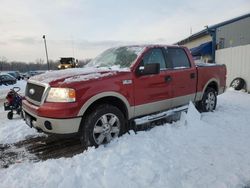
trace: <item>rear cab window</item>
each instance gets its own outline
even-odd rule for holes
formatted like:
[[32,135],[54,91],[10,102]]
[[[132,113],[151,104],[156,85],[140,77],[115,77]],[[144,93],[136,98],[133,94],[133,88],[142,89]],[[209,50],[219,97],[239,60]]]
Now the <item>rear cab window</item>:
[[176,69],[182,69],[191,68],[191,65],[188,57],[184,49],[180,48],[174,48],[170,47],[166,48],[165,48],[167,63],[168,61],[171,66],[171,68]]

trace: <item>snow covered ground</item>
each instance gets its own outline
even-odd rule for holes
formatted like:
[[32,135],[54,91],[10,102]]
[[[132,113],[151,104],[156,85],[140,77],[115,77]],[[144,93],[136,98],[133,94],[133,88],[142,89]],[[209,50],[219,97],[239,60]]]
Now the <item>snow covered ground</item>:
[[[8,120],[7,117],[7,112],[4,111],[4,107],[2,106],[0,106],[0,144],[15,143],[15,142],[23,140],[26,136],[37,135],[38,135],[37,131],[34,129],[29,128],[21,118],[19,115],[14,114],[13,118],[12,120]],[[1,184],[0,186],[1,188]]]
[[[6,169],[0,169],[0,187],[72,187],[110,188],[125,187],[156,187],[163,188],[168,187],[175,188],[214,187],[212,188],[243,187],[250,184],[250,95],[245,93],[229,90],[224,94],[219,96],[217,110],[212,113],[204,113],[200,116],[190,104],[188,114],[182,114],[181,120],[177,122],[153,128],[149,131],[143,131],[136,134],[132,132],[123,136],[109,144],[98,148],[99,149],[90,148],[85,152],[70,158],[53,159],[36,163],[28,162],[18,163],[13,165]],[[23,121],[16,119],[12,121],[8,121],[5,116],[6,115],[2,108],[0,110],[0,143],[12,143],[24,139],[25,136],[36,134],[33,129],[28,128]]]

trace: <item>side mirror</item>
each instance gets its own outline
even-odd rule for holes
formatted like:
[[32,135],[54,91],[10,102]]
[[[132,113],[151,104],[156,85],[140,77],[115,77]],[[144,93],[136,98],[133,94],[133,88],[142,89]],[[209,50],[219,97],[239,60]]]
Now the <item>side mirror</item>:
[[160,70],[160,64],[158,63],[153,63],[151,64],[147,64],[143,66],[139,66],[137,70],[137,75],[141,75],[139,76],[144,75],[159,74]]

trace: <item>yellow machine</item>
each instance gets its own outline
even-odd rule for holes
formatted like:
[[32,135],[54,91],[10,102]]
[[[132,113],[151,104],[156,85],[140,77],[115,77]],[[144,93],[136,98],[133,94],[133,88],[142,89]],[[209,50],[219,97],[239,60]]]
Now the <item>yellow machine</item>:
[[74,59],[76,58],[70,57],[62,57],[64,58],[60,58],[60,64],[58,65],[58,69],[61,69],[74,68],[78,67],[78,61]]

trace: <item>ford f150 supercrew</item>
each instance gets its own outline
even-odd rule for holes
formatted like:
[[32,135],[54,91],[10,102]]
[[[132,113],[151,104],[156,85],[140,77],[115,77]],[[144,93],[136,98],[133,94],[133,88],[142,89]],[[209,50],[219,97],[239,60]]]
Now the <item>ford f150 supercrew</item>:
[[190,101],[194,102],[199,110],[205,112],[212,111],[216,108],[217,96],[224,92],[226,80],[226,68],[224,65],[204,64],[195,65],[188,49],[184,47],[176,46],[154,45],[142,45],[138,46],[126,46],[108,49],[89,63],[83,68],[72,69],[53,71],[40,75],[31,78],[27,83],[23,105],[24,116],[25,120],[28,125],[46,133],[59,134],[71,134],[75,133],[79,134],[84,144],[97,146],[109,142],[116,137],[124,133],[128,128],[129,122],[138,117],[153,114],[188,104]]

